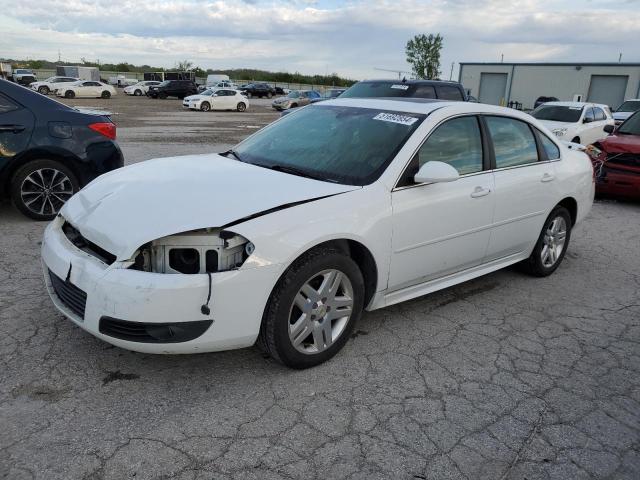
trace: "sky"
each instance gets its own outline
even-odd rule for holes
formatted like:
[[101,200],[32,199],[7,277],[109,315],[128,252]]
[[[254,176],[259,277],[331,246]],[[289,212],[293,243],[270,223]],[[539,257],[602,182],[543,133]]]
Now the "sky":
[[453,79],[457,78],[458,64],[462,62],[497,62],[504,55],[504,62],[617,62],[621,52],[623,62],[640,62],[640,0],[549,1],[545,0],[372,0],[368,1],[310,0],[236,0],[224,1],[168,0],[0,0],[0,57],[57,60],[59,51],[62,60],[76,62],[83,58],[104,63],[124,62],[169,67],[186,58],[202,68],[249,68],[317,74],[335,73],[354,79],[395,76],[375,68],[409,71],[404,51],[406,40],[419,33],[440,33],[444,38],[441,79],[449,79],[453,62]]

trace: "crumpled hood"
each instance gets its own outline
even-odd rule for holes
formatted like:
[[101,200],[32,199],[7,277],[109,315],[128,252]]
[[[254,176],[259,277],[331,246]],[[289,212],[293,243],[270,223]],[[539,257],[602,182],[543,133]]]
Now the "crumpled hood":
[[129,259],[138,248],[148,242],[169,235],[197,229],[222,226],[264,211],[289,204],[350,191],[361,187],[324,182],[279,172],[234,160],[215,154],[206,154],[150,160],[115,170],[97,178],[69,200],[61,211],[62,216],[81,232],[84,237],[123,260]]
[[603,150],[608,153],[631,153],[640,154],[640,136],[627,134],[618,135],[614,133],[613,135],[609,135],[604,139],[599,141],[602,149]]

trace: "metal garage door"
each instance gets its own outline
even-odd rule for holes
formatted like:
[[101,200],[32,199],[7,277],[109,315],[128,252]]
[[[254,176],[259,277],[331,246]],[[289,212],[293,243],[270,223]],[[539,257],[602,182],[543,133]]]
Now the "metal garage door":
[[481,73],[479,96],[479,103],[498,105],[505,102],[506,89],[507,83],[507,73]]
[[588,95],[588,101],[608,105],[613,108],[616,108],[623,103],[628,80],[628,76],[610,75],[592,75]]

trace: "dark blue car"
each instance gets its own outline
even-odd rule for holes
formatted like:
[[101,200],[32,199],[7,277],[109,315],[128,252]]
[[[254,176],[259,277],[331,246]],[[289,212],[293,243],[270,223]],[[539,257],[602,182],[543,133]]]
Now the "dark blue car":
[[116,127],[109,116],[104,114],[82,112],[19,85],[0,79],[0,196],[11,198],[15,206],[28,217],[39,220],[53,219],[66,201],[82,187],[101,174],[123,166],[123,156],[116,142]]

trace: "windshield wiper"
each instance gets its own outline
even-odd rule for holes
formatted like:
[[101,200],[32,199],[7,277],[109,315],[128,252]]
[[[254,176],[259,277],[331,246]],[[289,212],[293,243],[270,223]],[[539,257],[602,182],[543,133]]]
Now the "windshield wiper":
[[227,151],[220,153],[220,155],[227,156],[231,155],[237,159],[238,161],[245,162],[239,155],[237,155],[239,154],[232,149],[227,150]]
[[316,175],[307,171],[303,170],[297,168],[292,166],[275,164],[276,165],[263,166],[267,168],[285,173],[291,174],[307,178],[323,181],[331,182],[335,183],[335,181],[319,175]]

